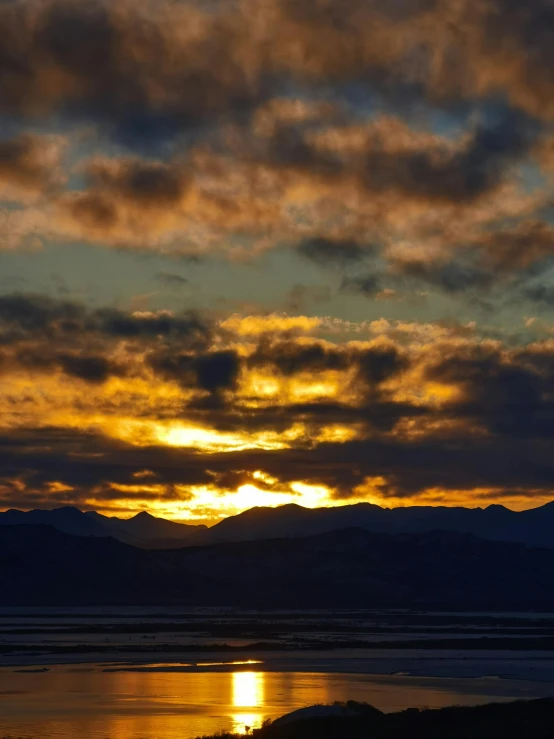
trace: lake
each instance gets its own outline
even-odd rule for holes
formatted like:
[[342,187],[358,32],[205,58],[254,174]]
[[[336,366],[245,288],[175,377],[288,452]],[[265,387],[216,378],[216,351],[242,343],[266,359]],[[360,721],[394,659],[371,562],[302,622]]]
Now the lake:
[[0,737],[73,739],[80,736],[90,739],[184,739],[221,730],[244,732],[245,726],[258,727],[264,719],[277,717],[287,712],[307,705],[352,699],[369,702],[385,711],[393,711],[412,706],[440,707],[455,704],[471,705],[496,700],[539,697],[553,694],[552,686],[539,682],[485,678],[450,678],[309,672],[265,672],[262,665],[236,666],[233,671],[166,672],[163,666],[141,671],[106,672],[106,665],[65,665],[52,667],[49,672],[17,672],[4,668],[0,673]]
[[176,609],[86,609],[0,609],[0,738],[25,739],[186,739],[223,730],[240,732],[306,705],[352,700],[365,701],[388,712],[410,707],[465,705],[554,695],[553,614],[516,614],[385,612],[285,612],[262,613],[220,609],[183,611]]

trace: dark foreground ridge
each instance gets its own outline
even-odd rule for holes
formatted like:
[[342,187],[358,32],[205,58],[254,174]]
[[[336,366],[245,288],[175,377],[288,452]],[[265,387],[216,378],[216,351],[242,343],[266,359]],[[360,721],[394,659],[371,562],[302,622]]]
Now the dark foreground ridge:
[[[431,739],[550,739],[554,736],[554,698],[501,704],[497,703],[474,707],[453,707],[431,710],[408,709],[399,713],[385,714],[369,705],[349,702],[333,715],[304,717],[300,711],[285,717],[252,732],[255,739],[412,739],[416,738]],[[218,734],[217,739],[233,739],[240,735],[228,734]],[[204,739],[215,739],[217,737],[204,737]]]
[[376,534],[355,528],[302,538],[232,543],[200,547],[146,551],[110,538],[74,537],[47,526],[0,526],[0,605],[117,605],[176,604],[196,606],[234,606],[248,608],[360,608],[441,606],[463,604],[464,608],[521,609],[554,607],[554,550],[529,548],[520,544],[486,541],[465,533],[441,532],[410,534]]

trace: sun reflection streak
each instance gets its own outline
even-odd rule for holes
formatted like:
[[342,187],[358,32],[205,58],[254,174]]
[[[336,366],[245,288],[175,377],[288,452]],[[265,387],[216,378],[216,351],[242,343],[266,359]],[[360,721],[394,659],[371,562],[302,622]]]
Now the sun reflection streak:
[[259,709],[256,711],[240,711],[232,714],[234,725],[233,731],[247,733],[248,728],[253,728],[262,724],[263,716],[260,710],[263,706],[265,697],[264,684],[265,676],[264,672],[244,671],[232,673],[232,704],[234,708],[245,709]]

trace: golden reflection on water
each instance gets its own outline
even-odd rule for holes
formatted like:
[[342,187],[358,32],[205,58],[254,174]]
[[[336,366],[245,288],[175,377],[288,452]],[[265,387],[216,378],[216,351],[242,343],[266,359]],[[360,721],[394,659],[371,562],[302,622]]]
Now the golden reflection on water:
[[162,670],[179,672],[186,668],[218,667],[223,666],[238,666],[263,664],[262,660],[247,659],[249,660],[219,661],[195,662],[172,662],[135,664],[131,663],[123,664],[118,664],[109,667],[103,668],[103,671],[108,673],[119,672],[149,672]]
[[53,666],[48,673],[32,674],[18,673],[9,668],[0,669],[0,736],[35,737],[110,739],[188,739],[224,730],[245,734],[245,726],[258,727],[266,717],[272,719],[303,706],[351,699],[367,701],[386,711],[399,710],[408,706],[428,706],[439,707],[454,704],[472,704],[507,698],[540,697],[540,683],[530,683],[522,693],[522,683],[497,680],[419,678],[383,675],[307,672],[275,672],[265,666],[263,672],[248,664],[231,672],[220,666],[211,670],[183,669],[179,672],[162,668],[156,671],[103,672],[105,665]]
[[236,732],[246,732],[251,728],[257,727],[262,721],[261,710],[264,705],[264,689],[265,673],[261,672],[242,671],[232,673],[232,704],[234,708],[247,709],[255,708],[259,711],[238,712],[232,714],[234,724],[233,729]]

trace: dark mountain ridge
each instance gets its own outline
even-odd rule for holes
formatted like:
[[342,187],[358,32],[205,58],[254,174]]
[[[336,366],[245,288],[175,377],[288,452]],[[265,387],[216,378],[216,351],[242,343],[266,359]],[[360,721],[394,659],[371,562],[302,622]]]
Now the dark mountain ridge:
[[[148,548],[168,548],[181,545],[197,533],[207,530],[207,525],[194,525],[176,522],[153,516],[149,512],[143,511],[128,519],[104,516],[94,511],[88,511],[85,515],[94,520],[107,530],[107,534],[117,539]],[[0,513],[0,524],[2,523]]]
[[374,534],[354,528],[308,537],[232,543],[167,550],[144,551],[110,538],[70,536],[48,526],[0,526],[0,605],[122,605],[171,604],[265,608],[359,608],[443,606],[462,603],[467,608],[523,608],[554,606],[554,550],[530,548],[519,544],[485,541],[472,535],[443,532],[408,534]]
[[134,546],[145,548],[167,548],[181,545],[193,535],[207,529],[207,527],[179,523],[155,517],[146,512],[142,512],[129,519],[105,516],[93,511],[84,513],[75,507],[68,506],[50,510],[37,509],[26,512],[14,509],[0,513],[0,525],[44,525],[51,526],[64,533],[77,536],[104,537],[111,537]]
[[142,512],[129,519],[104,516],[93,511],[84,513],[72,507],[24,512],[12,510],[0,514],[0,525],[42,524],[51,525],[65,533],[81,536],[112,537],[129,544],[148,549],[260,540],[272,538],[293,538],[310,536],[355,526],[374,533],[398,534],[403,533],[421,533],[440,530],[471,534],[492,541],[511,541],[529,545],[554,548],[554,502],[534,509],[516,512],[499,505],[480,508],[413,506],[388,509],[367,502],[336,507],[310,509],[294,504],[277,507],[255,507],[237,515],[228,517],[212,527],[170,521]]
[[224,520],[212,527],[202,535],[202,539],[212,542],[221,541],[235,541],[273,537],[292,537],[312,535],[338,529],[354,526],[376,533],[413,533],[440,530],[470,533],[479,537],[495,541],[513,541],[535,546],[554,547],[554,502],[538,508],[516,512],[499,505],[480,508],[413,506],[388,509],[367,502],[350,505],[326,508],[309,509],[293,504],[275,508],[254,508]]

